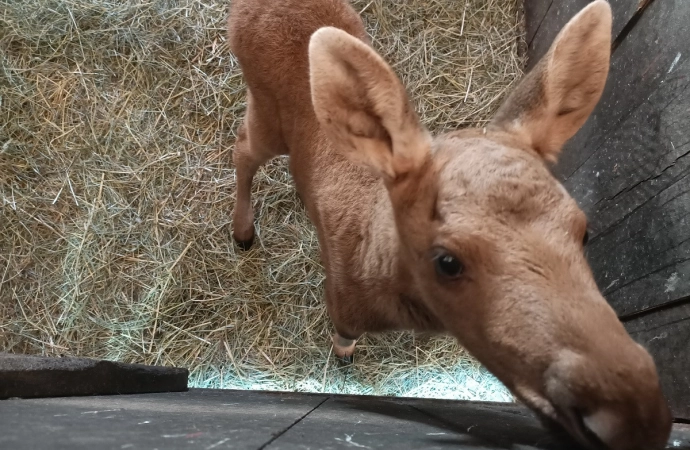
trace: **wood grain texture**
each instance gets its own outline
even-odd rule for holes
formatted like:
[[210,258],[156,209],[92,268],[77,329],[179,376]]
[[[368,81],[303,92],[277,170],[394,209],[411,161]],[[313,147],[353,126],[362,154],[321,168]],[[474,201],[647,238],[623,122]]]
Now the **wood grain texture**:
[[550,8],[553,3],[553,0],[528,0],[524,1],[526,33],[526,41],[529,46],[540,27]]
[[675,417],[690,420],[690,303],[645,315],[625,323],[626,328],[633,338],[650,351],[656,362],[661,380],[662,388],[672,408]]
[[289,393],[260,394],[241,391],[190,390],[184,393],[179,393],[13,400],[0,401],[0,448],[21,450],[38,449],[70,450],[85,449],[225,449],[258,449],[318,406],[326,397]]
[[[183,393],[41,399],[20,399],[0,401],[0,448],[18,450],[42,448],[79,450],[84,449],[263,449],[282,450],[376,448],[406,450],[428,449],[489,450],[568,450],[579,448],[570,442],[560,441],[546,431],[525,407],[515,404],[296,393],[193,389]],[[690,430],[676,427],[667,448],[690,450]]]
[[468,449],[494,449],[517,448],[528,450],[580,450],[570,439],[561,439],[546,432],[528,410],[518,405],[492,404],[455,401],[369,397],[334,396],[266,448],[273,450],[282,449],[303,449],[306,440],[315,449],[377,448],[442,450],[447,448]]

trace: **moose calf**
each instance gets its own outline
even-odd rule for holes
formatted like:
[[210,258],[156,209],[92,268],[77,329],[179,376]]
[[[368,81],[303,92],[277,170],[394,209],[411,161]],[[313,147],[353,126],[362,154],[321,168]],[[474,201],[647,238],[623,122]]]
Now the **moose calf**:
[[326,274],[325,301],[335,329],[334,349],[341,358],[351,355],[361,333],[404,329],[450,333],[530,408],[561,426],[588,447],[618,450],[661,450],[670,434],[671,419],[651,356],[629,336],[600,293],[582,252],[587,218],[545,164],[555,159],[564,143],[582,126],[601,96],[608,72],[611,42],[611,8],[605,0],[595,0],[568,23],[555,40],[547,54],[510,95],[486,128],[455,131],[434,137],[422,126],[402,85],[389,65],[371,48],[361,20],[345,0],[234,0],[228,23],[230,44],[247,82],[247,112],[233,154],[237,177],[237,199],[233,222],[233,238],[246,250],[255,238],[250,194],[252,179],[260,165],[276,155],[289,154],[292,177],[317,231]]

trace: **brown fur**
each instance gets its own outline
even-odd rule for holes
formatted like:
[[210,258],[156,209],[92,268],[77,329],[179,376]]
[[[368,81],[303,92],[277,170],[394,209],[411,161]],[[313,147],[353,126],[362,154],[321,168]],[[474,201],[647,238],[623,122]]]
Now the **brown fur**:
[[[564,142],[583,124],[601,95],[608,71],[611,24],[611,10],[604,0],[595,1],[565,27],[542,62],[526,78],[503,105],[487,129],[458,131],[432,138],[421,125],[398,78],[381,57],[369,47],[360,18],[344,0],[235,0],[228,23],[230,46],[240,63],[248,85],[248,111],[233,154],[239,180],[233,230],[235,239],[249,246],[254,235],[250,191],[252,178],[259,166],[275,155],[290,153],[290,168],[298,190],[317,229],[326,275],[326,304],[335,327],[334,346],[339,357],[349,355],[361,333],[398,329],[451,333],[522,400],[548,419],[555,420],[586,444],[594,446],[592,434],[615,450],[662,449],[670,430],[670,416],[651,356],[631,339],[596,287],[581,247],[587,221],[577,205],[548,171],[544,160],[554,160]],[[441,249],[457,257],[465,268],[460,278],[449,280],[436,273],[433,257]]]

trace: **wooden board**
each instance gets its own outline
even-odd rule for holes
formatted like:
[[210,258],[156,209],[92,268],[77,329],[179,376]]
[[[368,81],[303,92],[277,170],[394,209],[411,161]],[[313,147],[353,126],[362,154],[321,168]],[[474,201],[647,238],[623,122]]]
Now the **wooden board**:
[[477,449],[519,448],[526,450],[544,449],[575,450],[580,449],[570,441],[559,441],[547,434],[533,416],[522,407],[496,404],[492,405],[428,400],[402,400],[390,398],[374,398],[334,396],[289,430],[267,448],[272,450],[283,449],[303,449],[306,441],[314,449],[380,448],[441,450],[446,448]]
[[0,401],[0,449],[38,449],[73,450],[82,449],[195,449],[260,448],[318,406],[326,397],[295,394],[261,394],[239,391],[192,390],[186,393],[146,394],[115,396],[12,400]]
[[533,39],[543,22],[545,17],[552,5],[553,0],[526,0],[524,3],[525,14],[526,40],[528,46],[532,43]]
[[690,59],[686,49],[690,38],[690,2],[676,0],[653,3],[621,45],[614,56],[607,89],[598,108],[586,127],[569,145],[560,166],[565,185],[588,216],[591,237],[587,252],[599,286],[619,314],[624,315],[677,300],[690,294],[690,174]]
[[[79,450],[84,449],[278,449],[282,450],[376,448],[410,449],[506,450],[566,450],[576,448],[572,443],[557,444],[523,406],[511,404],[375,397],[245,391],[193,389],[185,393],[42,399],[21,399],[0,401],[0,448],[18,450],[42,448]],[[690,431],[677,426],[667,448],[690,450]]]
[[[504,408],[499,411],[490,403],[482,404],[468,403],[464,407],[453,402],[433,402],[427,405],[423,404],[415,406],[420,410],[445,423],[448,428],[453,429],[470,430],[473,436],[491,441],[505,448],[514,448],[516,443],[521,445],[517,448],[530,448],[534,446],[557,450],[581,449],[581,448],[554,435],[544,435],[539,423],[535,421],[532,414],[517,404],[512,408]],[[513,439],[506,439],[509,435]]]
[[676,417],[690,420],[690,303],[666,309],[636,318],[625,323],[626,328],[633,338],[650,351],[655,359],[661,379],[662,387]]
[[39,397],[145,393],[180,391],[187,391],[188,370],[181,368],[141,365],[72,357],[57,358],[0,353],[0,399],[12,397]]
[[[526,37],[528,45],[528,55],[529,59],[527,68],[530,69],[546,52],[557,35],[567,22],[593,0],[526,0],[525,5],[526,29]],[[614,38],[618,36],[637,10],[639,5],[638,0],[609,0],[613,13],[613,27],[612,34]]]

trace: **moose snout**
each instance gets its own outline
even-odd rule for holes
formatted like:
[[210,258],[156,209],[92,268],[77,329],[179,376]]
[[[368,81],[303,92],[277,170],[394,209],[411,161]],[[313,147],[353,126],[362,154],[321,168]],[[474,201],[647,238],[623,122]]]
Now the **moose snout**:
[[545,374],[546,396],[553,409],[551,416],[584,445],[591,450],[655,450],[664,448],[672,426],[672,417],[666,401],[661,391],[655,366],[651,357],[645,350],[630,340],[616,358],[600,354],[588,355],[565,350]]

